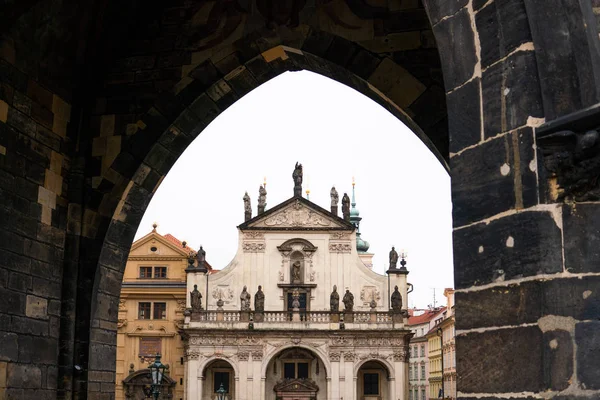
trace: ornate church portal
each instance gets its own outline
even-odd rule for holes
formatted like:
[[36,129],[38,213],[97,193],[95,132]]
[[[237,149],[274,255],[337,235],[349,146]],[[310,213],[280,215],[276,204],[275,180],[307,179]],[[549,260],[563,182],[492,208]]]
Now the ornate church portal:
[[411,334],[406,328],[407,271],[403,262],[398,268],[395,250],[390,251],[390,267],[386,276],[375,273],[369,267],[368,243],[360,238],[358,213],[352,192],[352,210],[347,193],[342,198],[342,217],[338,216],[338,194],[332,187],[332,202],[330,212],[301,197],[302,166],[297,164],[294,173],[294,197],[266,211],[266,189],[261,187],[257,215],[252,219],[249,195],[244,196],[246,221],[238,226],[239,242],[237,254],[228,266],[217,273],[207,274],[203,251],[196,259],[190,259],[187,274],[188,295],[184,326],[181,332],[185,347],[186,399],[215,399],[221,386],[230,400],[298,400],[302,399],[389,400],[408,400],[408,344]]

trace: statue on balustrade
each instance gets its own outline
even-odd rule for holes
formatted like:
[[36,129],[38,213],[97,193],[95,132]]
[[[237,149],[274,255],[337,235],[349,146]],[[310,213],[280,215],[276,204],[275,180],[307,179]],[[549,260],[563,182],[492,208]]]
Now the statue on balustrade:
[[265,297],[264,293],[262,290],[262,286],[258,285],[258,290],[256,293],[254,297],[255,311],[260,312],[264,311],[264,307]]
[[258,207],[258,214],[262,214],[265,210],[266,204],[266,199],[267,193],[266,189],[262,184],[259,188]]
[[339,312],[339,295],[337,291],[337,287],[335,284],[333,287],[333,291],[330,296],[330,310],[333,312]]
[[295,168],[292,175],[294,182],[294,197],[298,197],[302,196],[302,189],[303,173],[303,169],[302,165],[297,162],[296,163]]
[[250,220],[252,215],[251,201],[250,197],[246,191],[245,194],[243,197],[244,205],[245,221]]
[[197,286],[197,284],[194,285],[194,289],[191,293],[190,291],[190,296],[192,312],[197,312],[202,311],[202,294],[198,291]]
[[400,313],[402,309],[402,297],[400,293],[397,285],[396,285],[392,294],[391,299],[391,303],[392,311],[395,313]]
[[250,295],[247,291],[247,287],[245,286],[244,286],[240,296],[241,304],[241,311],[250,311]]
[[352,293],[347,289],[342,301],[343,301],[345,308],[345,312],[351,312],[353,311],[354,301],[354,297]]

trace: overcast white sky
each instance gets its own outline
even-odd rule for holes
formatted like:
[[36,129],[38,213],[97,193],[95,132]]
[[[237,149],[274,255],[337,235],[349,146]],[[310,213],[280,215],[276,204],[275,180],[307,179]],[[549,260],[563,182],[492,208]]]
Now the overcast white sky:
[[390,246],[408,251],[409,282],[416,288],[409,296],[409,306],[425,307],[433,302],[434,288],[438,304],[444,304],[443,287],[453,287],[450,178],[431,152],[403,123],[370,99],[344,85],[319,75],[304,71],[286,73],[264,84],[237,102],[210,124],[182,155],[165,178],[148,207],[136,235],[136,239],[150,232],[153,221],[159,224],[158,231],[163,234],[169,233],[197,248],[202,244],[213,268],[221,269],[231,261],[237,248],[237,226],[244,221],[243,194],[248,190],[255,216],[259,187],[265,176],[267,181],[267,210],[293,196],[293,182],[291,175],[296,161],[303,163],[304,175],[303,189],[310,188],[310,200],[329,210],[331,185],[335,185],[341,197],[345,191],[351,196],[352,177],[355,177],[357,206],[363,219],[361,223],[361,236],[371,244],[369,252],[374,252],[374,270],[382,275],[387,268]]

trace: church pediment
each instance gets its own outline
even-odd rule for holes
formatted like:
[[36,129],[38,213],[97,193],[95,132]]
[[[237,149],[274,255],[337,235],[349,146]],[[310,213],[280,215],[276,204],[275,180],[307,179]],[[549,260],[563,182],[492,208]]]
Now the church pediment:
[[300,197],[296,197],[289,200],[239,226],[240,229],[289,229],[328,230],[335,229],[352,230],[354,228],[352,224],[340,218],[305,199]]
[[274,391],[278,393],[316,392],[320,389],[313,380],[307,379],[285,379],[279,382],[274,386]]

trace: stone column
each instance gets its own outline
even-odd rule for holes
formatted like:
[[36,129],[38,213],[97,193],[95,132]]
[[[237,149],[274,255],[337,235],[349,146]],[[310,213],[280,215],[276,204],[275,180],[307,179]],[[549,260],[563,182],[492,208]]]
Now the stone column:
[[344,400],[356,400],[356,381],[354,375],[353,367],[355,355],[352,351],[344,352],[344,360],[343,364],[345,381],[343,385],[342,384],[344,395]]
[[331,399],[339,399],[341,394],[340,393],[340,385],[341,387],[340,378],[340,356],[341,356],[339,352],[330,352],[329,356],[331,364]]
[[202,388],[201,372],[198,371],[199,367],[199,360],[197,354],[189,354],[188,352],[186,365],[187,369],[187,387],[186,391],[187,395],[187,398],[191,400],[201,398]]

